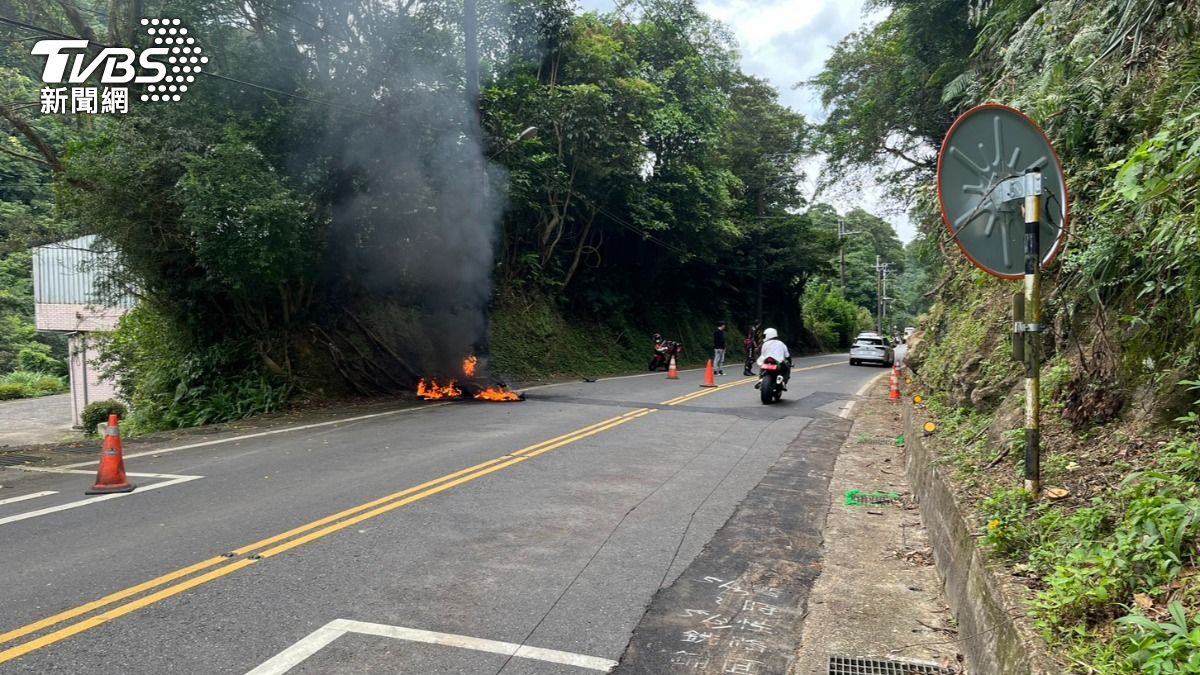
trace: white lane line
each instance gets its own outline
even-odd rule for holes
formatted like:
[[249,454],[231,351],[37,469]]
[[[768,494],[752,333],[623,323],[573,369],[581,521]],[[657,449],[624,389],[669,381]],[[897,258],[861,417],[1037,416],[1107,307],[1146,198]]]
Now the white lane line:
[[[448,405],[449,401],[396,410],[392,410],[309,424],[282,428],[165,448],[124,454],[125,459],[162,455],[179,451],[228,443],[285,433],[324,427],[405,413],[410,413]],[[99,460],[90,460],[55,467],[58,471],[96,465]],[[607,378],[601,378],[597,381],[618,380],[663,375],[657,372]],[[521,392],[569,385],[579,383],[571,381],[519,389]],[[820,359],[845,355],[824,355],[804,358]]]
[[858,389],[854,394],[856,398],[851,404],[842,410],[838,415],[844,418],[850,418],[858,406],[861,397],[867,393],[873,384],[889,372],[886,370],[871,378]]
[[[638,378],[650,377],[654,376],[665,377],[665,371],[657,371],[647,373],[619,376],[597,378],[594,382],[604,382]],[[570,381],[540,385],[525,388],[515,387],[514,389],[524,392],[557,387],[580,384],[581,382],[577,380],[570,380]],[[800,361],[812,359],[821,359],[839,357],[845,357],[846,353],[838,354],[821,355],[808,357],[802,357],[796,360]],[[679,373],[696,372],[702,372],[705,368],[699,367],[700,368],[680,369]]]
[[138,487],[134,492],[102,495],[11,516],[0,518],[0,525],[8,524],[57,512],[76,508],[95,503],[142,493],[203,478],[203,476],[174,476],[167,474],[145,474],[127,473],[131,477],[168,477],[172,478],[163,482]]
[[[257,432],[213,440],[154,450],[145,450],[139,453],[125,453],[125,459],[144,458],[144,456],[153,456],[212,446],[219,446],[223,443],[230,443],[279,434],[287,434],[291,431],[304,431],[308,429],[317,429],[338,424],[344,424],[409,412],[417,412],[450,405],[449,400],[437,404],[430,404],[394,410],[328,420],[311,424],[304,424]],[[95,466],[101,460],[89,460],[65,464],[58,467],[37,470],[27,467],[13,467],[33,471],[61,471],[87,466]],[[626,380],[636,377],[662,376],[661,372],[645,372],[640,375],[625,375],[617,377],[603,377],[597,382],[604,382],[612,380]],[[548,384],[522,389],[522,392],[532,392],[536,389],[549,389],[553,387],[563,387],[567,384],[579,384],[572,381]],[[821,359],[845,356],[845,354],[828,354],[828,356],[812,357],[803,357],[807,359]],[[701,369],[690,369],[686,372]]]
[[74,474],[93,475],[96,470],[70,469],[51,467],[17,466],[7,467],[9,468],[29,472],[53,473],[64,474]]
[[[97,471],[86,469],[70,469],[51,467],[14,466],[9,468],[31,472],[90,475],[94,475]],[[172,474],[150,473],[127,472],[126,476],[137,477],[162,478],[172,479],[181,477],[180,475]]]
[[[445,402],[414,407],[369,414],[304,425],[274,429],[266,431],[247,434],[165,448],[134,453],[127,453],[123,455],[124,459],[161,455],[184,450],[210,446],[280,434],[348,423],[398,414],[420,411],[449,404]],[[100,460],[92,460],[64,465],[58,468],[75,468],[94,465]]]
[[49,495],[57,494],[57,491],[43,491],[4,499],[0,499],[0,506]]
[[347,631],[331,628],[332,623],[314,631],[282,652],[250,671],[246,675],[282,675],[344,634]]
[[453,647],[549,662],[603,672],[609,672],[617,665],[617,661],[586,655],[461,635],[342,619],[336,619],[315,631],[249,672],[245,675],[282,675],[345,633],[355,633]]
[[[596,378],[594,382],[605,382],[648,377],[657,376],[665,378],[665,370],[645,373],[628,375]],[[514,389],[524,392],[557,387],[580,384],[580,380],[569,380],[569,381],[540,385],[522,388],[518,387]],[[679,373],[695,372],[703,371],[703,368],[692,368],[690,369],[679,369]]]

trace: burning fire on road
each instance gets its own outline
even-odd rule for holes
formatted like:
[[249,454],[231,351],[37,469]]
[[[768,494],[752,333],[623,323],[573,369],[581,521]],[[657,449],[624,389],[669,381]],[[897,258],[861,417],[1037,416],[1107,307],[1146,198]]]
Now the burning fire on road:
[[525,399],[522,394],[508,390],[502,385],[493,385],[485,387],[473,381],[477,370],[478,358],[474,355],[469,355],[462,363],[463,374],[469,379],[460,386],[458,379],[451,379],[442,386],[433,377],[428,380],[422,378],[418,384],[417,397],[426,400],[444,400],[472,398],[485,401],[520,401]]
[[464,392],[456,386],[456,380],[450,380],[448,384],[444,386],[439,385],[436,379],[431,379],[427,385],[426,379],[421,379],[418,385],[417,393],[418,397],[427,400],[435,400],[451,398],[461,398]]

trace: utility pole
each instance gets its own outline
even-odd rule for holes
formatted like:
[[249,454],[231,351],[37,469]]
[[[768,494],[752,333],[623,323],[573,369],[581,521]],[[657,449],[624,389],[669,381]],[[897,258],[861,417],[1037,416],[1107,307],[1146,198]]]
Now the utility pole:
[[881,256],[877,255],[875,267],[877,274],[877,309],[876,313],[877,319],[877,331],[880,335],[884,335],[884,319],[886,312],[886,303],[889,298],[886,297],[886,284],[888,275],[891,270],[892,263],[886,263],[881,261]]
[[478,133],[478,141],[482,144],[480,100],[478,32],[477,0],[464,0],[463,26],[465,45],[465,86],[470,118],[470,131]]
[[862,232],[854,231],[848,231],[844,220],[840,216],[837,223],[838,231],[839,254],[840,262],[840,283],[843,299],[846,295],[845,247],[844,240],[851,235],[859,234]]
[[883,266],[880,262],[880,256],[875,256],[875,332],[883,336]]
[[[763,326],[764,261],[762,251],[763,247],[761,240],[756,247],[756,321],[759,326]],[[759,232],[761,233],[761,222],[765,214],[765,204],[764,189],[759,189],[757,194],[756,205],[756,209],[760,224]]]
[[846,235],[844,221],[839,218],[838,223],[838,234],[840,262],[840,285],[843,299],[846,295],[845,260],[844,239]]

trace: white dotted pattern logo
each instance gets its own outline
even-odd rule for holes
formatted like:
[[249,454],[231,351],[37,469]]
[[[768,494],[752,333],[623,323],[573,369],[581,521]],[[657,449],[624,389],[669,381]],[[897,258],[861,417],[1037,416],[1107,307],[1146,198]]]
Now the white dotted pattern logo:
[[141,23],[147,35],[151,37],[155,48],[168,50],[165,60],[169,71],[160,83],[147,85],[146,90],[139,98],[144,102],[155,102],[180,101],[182,94],[186,92],[209,61],[209,57],[203,54],[203,50],[179,19],[142,18]]

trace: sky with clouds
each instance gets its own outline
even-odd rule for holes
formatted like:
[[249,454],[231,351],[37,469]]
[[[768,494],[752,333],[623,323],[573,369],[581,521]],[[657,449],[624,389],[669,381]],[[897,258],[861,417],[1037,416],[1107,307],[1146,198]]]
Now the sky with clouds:
[[[820,121],[824,116],[816,92],[806,87],[794,87],[819,73],[833,48],[840,40],[866,23],[875,23],[884,15],[864,12],[864,0],[697,0],[700,10],[730,27],[738,42],[742,68],[745,72],[769,80],[778,91],[782,103],[801,113],[811,121]],[[859,206],[893,223],[902,241],[909,241],[915,232],[903,213],[897,212],[894,206],[884,203],[876,191],[869,189],[855,195],[839,196],[838,210],[845,211]],[[614,0],[579,0],[583,9],[607,12],[614,8]],[[815,162],[803,168],[809,175],[820,168]]]

